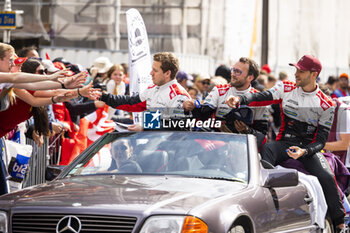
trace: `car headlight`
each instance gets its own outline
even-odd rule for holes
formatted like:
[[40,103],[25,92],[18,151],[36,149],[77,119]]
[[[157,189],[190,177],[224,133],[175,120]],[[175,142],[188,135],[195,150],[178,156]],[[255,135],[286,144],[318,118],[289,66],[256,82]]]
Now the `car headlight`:
[[207,233],[208,229],[207,225],[200,219],[192,216],[153,216],[146,220],[140,232],[141,233],[161,233],[165,232],[174,233]]
[[0,233],[8,233],[8,224],[7,213],[5,212],[1,212],[0,210]]

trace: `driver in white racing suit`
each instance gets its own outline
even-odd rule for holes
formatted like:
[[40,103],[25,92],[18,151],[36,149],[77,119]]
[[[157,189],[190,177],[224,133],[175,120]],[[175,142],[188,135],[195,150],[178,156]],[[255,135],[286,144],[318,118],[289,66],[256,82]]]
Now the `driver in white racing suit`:
[[[222,84],[215,86],[208,96],[205,99],[201,106],[193,100],[186,100],[184,103],[184,108],[189,111],[192,111],[193,116],[198,119],[205,120],[211,117],[215,114],[215,118],[226,121],[226,115],[232,110],[225,102],[228,97],[232,95],[234,96],[241,95],[248,93],[255,93],[259,91],[251,86],[251,82],[257,78],[259,74],[259,68],[255,61],[249,58],[241,57],[238,62],[235,63],[231,69],[231,83],[227,84]],[[251,128],[243,122],[238,120],[231,122],[226,122],[226,124],[232,124],[235,126],[231,128],[235,134],[236,133],[254,134],[258,139],[258,145],[263,144],[266,139],[265,135],[267,134],[268,126],[268,113],[267,108],[250,106],[253,112],[253,122]]]
[[316,80],[322,68],[320,61],[316,58],[309,55],[305,55],[299,60],[297,64],[289,64],[296,67],[296,71],[295,75],[296,83],[287,81],[281,82],[269,90],[261,93],[247,94],[240,96],[231,96],[225,101],[229,106],[234,108],[240,104],[246,105],[251,104],[258,106],[269,105],[275,103],[279,103],[282,109],[282,124],[278,135],[276,141],[265,144],[261,150],[262,159],[276,165],[290,158],[297,159],[302,162],[308,172],[317,177],[322,187],[327,203],[330,216],[336,228],[336,232],[349,232],[345,226],[344,221],[345,212],[334,176],[327,162],[321,153],[316,153],[323,149],[328,137],[333,120],[335,106],[331,99],[322,92],[316,83]]
[[185,100],[191,99],[190,95],[187,92],[175,79],[177,73],[179,69],[179,64],[177,59],[174,54],[168,52],[154,53],[151,75],[154,84],[148,87],[148,88],[138,95],[133,96],[119,95],[114,95],[106,93],[103,93],[97,90],[92,90],[91,96],[104,102],[111,107],[131,112],[141,112],[147,110],[161,110],[163,118],[169,118],[184,117],[185,114],[182,105]]

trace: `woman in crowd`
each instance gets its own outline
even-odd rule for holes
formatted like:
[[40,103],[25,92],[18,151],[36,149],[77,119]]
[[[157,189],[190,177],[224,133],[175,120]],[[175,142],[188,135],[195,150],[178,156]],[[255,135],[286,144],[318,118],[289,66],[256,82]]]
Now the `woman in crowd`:
[[[123,66],[119,65],[114,65],[107,71],[107,75],[102,81],[104,85],[105,83],[107,93],[109,93],[115,95],[125,95],[125,90],[126,90],[124,81],[123,81],[125,74]],[[108,119],[111,119],[112,117],[115,113],[116,109],[109,107],[108,115]]]
[[[38,135],[43,135],[47,136],[50,132],[49,129],[46,110],[39,107],[51,104],[54,102],[58,102],[65,101],[72,98],[72,94],[64,94],[56,96],[49,98],[38,98],[33,96],[34,91],[27,90],[23,89],[11,88],[9,92],[8,92],[12,97],[10,101],[10,105],[7,110],[0,112],[0,117],[2,120],[0,123],[0,137],[4,136],[16,127],[20,123],[27,120],[34,115],[35,125],[35,130]],[[34,73],[41,73],[38,71],[43,69],[43,68],[39,61],[30,59],[22,64],[22,70]]]

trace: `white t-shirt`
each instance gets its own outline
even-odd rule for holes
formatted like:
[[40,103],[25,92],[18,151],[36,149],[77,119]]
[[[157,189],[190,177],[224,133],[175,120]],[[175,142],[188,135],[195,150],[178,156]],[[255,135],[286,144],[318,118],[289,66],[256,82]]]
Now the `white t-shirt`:
[[[114,94],[114,92],[116,84],[113,79],[112,81],[110,78],[110,80],[106,80],[103,82],[106,86],[106,91],[111,94]],[[126,89],[125,83],[122,81],[117,87],[117,94],[120,95],[125,95]]]
[[[111,94],[114,94],[114,92],[116,84],[114,80],[111,79],[107,80],[106,80],[102,83],[106,85],[106,91]],[[125,95],[126,90],[125,83],[122,81],[117,87],[117,94],[120,95]],[[108,119],[110,120],[115,113],[116,111],[117,110],[109,106],[108,111]]]

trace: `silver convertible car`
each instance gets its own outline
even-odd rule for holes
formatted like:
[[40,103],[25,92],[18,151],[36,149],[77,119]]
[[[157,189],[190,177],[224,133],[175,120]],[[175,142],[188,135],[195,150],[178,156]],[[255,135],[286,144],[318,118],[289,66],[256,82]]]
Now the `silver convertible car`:
[[265,162],[260,160],[254,136],[219,133],[179,132],[155,132],[121,133],[114,132],[102,136],[79,156],[53,181],[0,197],[0,232],[25,233],[36,232],[78,233],[95,232],[186,233],[198,233],[211,232],[215,233],[286,232],[333,232],[329,218],[324,219],[326,229],[322,230],[312,219],[312,200],[305,185],[299,182],[298,173],[292,169],[273,169]]

